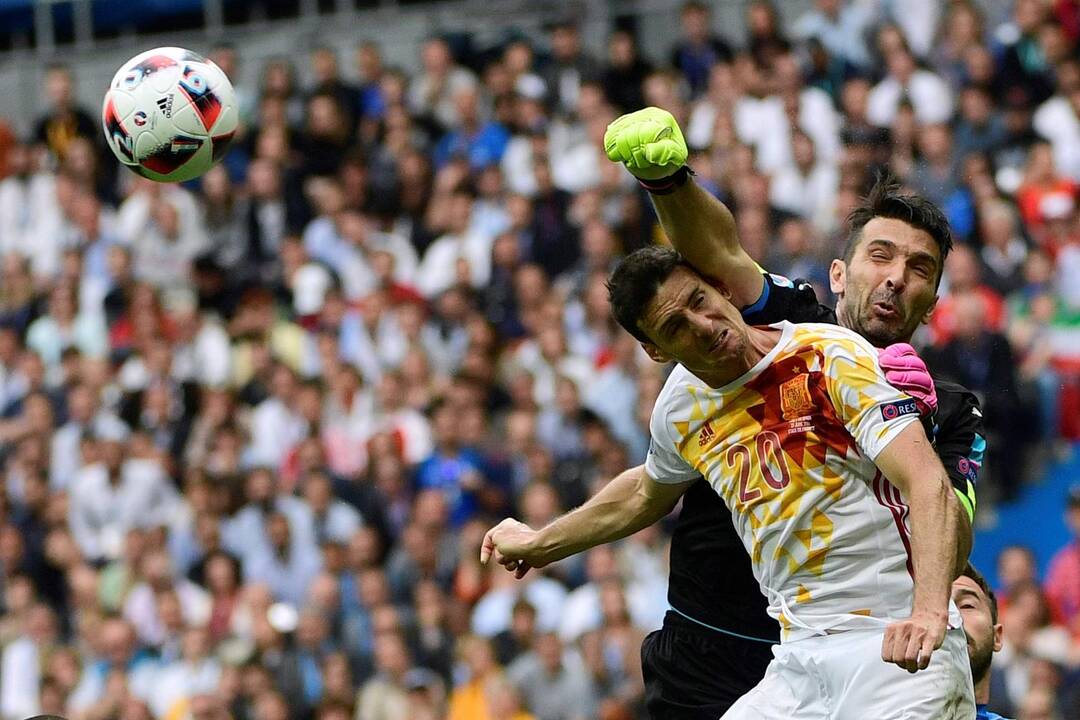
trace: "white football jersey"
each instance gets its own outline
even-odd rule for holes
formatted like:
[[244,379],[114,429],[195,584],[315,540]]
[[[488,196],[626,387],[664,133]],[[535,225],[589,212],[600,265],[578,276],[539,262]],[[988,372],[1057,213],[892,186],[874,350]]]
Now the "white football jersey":
[[903,496],[875,467],[874,459],[906,426],[919,420],[916,402],[886,382],[874,347],[852,331],[834,325],[781,323],[771,326],[782,330],[779,342],[755,367],[728,385],[713,389],[680,365],[672,371],[654,407],[646,471],[657,482],[683,482],[702,474],[725,501],[752,561],[753,571],[769,601],[769,613],[781,623],[784,641],[909,617],[913,596],[908,509]]

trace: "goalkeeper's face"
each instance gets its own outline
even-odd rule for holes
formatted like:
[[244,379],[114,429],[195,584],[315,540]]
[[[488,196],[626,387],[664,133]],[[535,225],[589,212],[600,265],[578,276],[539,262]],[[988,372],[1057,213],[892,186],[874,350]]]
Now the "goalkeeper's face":
[[942,263],[940,250],[929,233],[896,219],[878,217],[871,220],[864,226],[860,239],[848,261],[834,260],[830,268],[830,283],[832,291],[838,295],[837,315],[842,325],[857,332],[880,348],[898,342],[908,342],[919,325],[928,321],[937,300],[937,285]]

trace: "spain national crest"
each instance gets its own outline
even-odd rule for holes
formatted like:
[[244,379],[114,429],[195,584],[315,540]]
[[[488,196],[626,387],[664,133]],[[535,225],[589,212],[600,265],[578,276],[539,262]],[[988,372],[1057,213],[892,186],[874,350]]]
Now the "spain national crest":
[[780,399],[781,409],[784,420],[789,421],[811,414],[815,408],[809,388],[809,374],[801,373],[780,385]]

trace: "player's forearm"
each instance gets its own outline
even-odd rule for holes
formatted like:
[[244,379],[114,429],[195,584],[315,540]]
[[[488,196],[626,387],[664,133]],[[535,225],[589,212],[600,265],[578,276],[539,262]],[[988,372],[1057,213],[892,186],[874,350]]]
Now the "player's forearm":
[[912,530],[911,544],[915,586],[914,593],[913,614],[923,612],[943,616],[947,615],[951,584],[954,577],[957,560],[957,542],[958,504],[944,471],[939,469],[927,478],[911,484],[908,498]]
[[739,307],[752,304],[760,297],[764,280],[760,270],[741,247],[734,217],[727,206],[691,179],[669,194],[652,196],[664,232],[673,245],[699,273],[723,284],[732,295],[732,301]]
[[596,546],[626,537],[652,524],[670,512],[675,503],[661,502],[645,493],[645,471],[643,465],[623,472],[580,507],[560,517],[539,531],[536,541],[547,562],[554,562]]
[[690,178],[682,185],[669,194],[652,196],[663,231],[675,248],[701,273],[722,280],[725,269],[723,259],[739,249],[739,243],[735,219],[727,207]]

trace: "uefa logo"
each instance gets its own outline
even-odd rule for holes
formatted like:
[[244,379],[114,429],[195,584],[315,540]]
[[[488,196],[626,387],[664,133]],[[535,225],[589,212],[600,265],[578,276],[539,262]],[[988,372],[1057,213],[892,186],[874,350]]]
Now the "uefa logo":
[[148,118],[147,114],[142,111],[137,111],[133,117],[133,121],[136,126],[141,127],[145,126],[147,124]]

